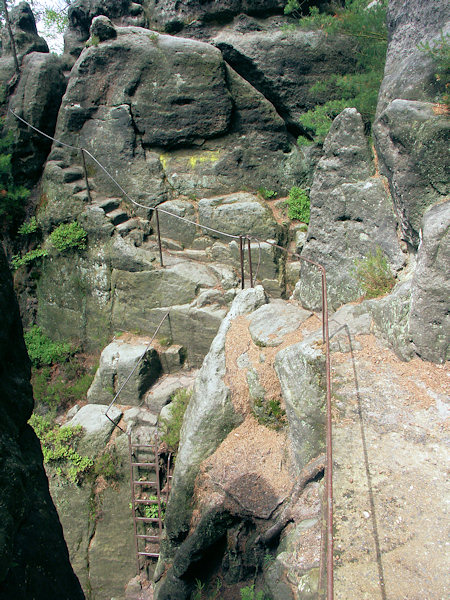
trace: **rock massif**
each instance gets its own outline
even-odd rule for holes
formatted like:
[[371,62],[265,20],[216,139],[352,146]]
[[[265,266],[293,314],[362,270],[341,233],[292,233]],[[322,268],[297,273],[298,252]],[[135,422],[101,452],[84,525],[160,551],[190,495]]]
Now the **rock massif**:
[[28,422],[33,406],[33,399],[30,381],[30,364],[25,347],[18,308],[3,250],[0,254],[0,306],[3,318],[0,340],[1,375],[0,380],[0,410],[2,427],[0,435],[0,486],[2,490],[0,564],[0,598],[23,600],[34,598],[43,600],[50,597],[80,600],[84,597],[79,583],[72,570],[61,526],[49,492],[39,442]]

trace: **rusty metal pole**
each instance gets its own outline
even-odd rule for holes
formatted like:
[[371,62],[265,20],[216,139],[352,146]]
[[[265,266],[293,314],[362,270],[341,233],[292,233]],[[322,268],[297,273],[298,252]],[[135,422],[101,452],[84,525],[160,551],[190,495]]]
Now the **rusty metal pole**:
[[83,169],[85,182],[89,203],[92,203],[92,199],[89,185],[87,169],[84,150],[85,149],[81,148],[81,153]]
[[239,246],[240,256],[241,276],[241,289],[244,289],[245,284],[244,273],[244,266],[243,245],[243,238],[241,234],[239,237]]
[[157,234],[159,250],[160,260],[161,267],[164,267],[163,263],[162,250],[161,241],[160,230],[159,217],[158,210],[159,209],[155,208],[156,221],[157,227]]
[[132,450],[131,434],[127,434],[128,436],[129,454],[130,472],[131,494],[132,504],[133,522],[134,534],[135,546],[136,558],[137,574],[139,577],[140,573],[139,551],[138,542],[137,532],[136,513],[136,509],[134,483],[133,469],[132,462],[133,462],[132,458],[133,448]]
[[326,501],[325,505],[326,511],[327,539],[326,551],[327,561],[327,600],[333,600],[334,596],[333,563],[333,487],[332,472],[333,468],[332,455],[332,430],[331,407],[331,372],[328,323],[328,311],[326,273],[324,267],[321,265],[323,295],[322,302],[324,337],[326,361],[327,401],[326,400],[327,411],[326,434],[326,454],[327,458],[326,471]]
[[251,250],[251,242],[250,237],[247,238],[248,246],[248,255],[249,269],[250,285],[252,288],[254,287],[253,282],[252,261]]

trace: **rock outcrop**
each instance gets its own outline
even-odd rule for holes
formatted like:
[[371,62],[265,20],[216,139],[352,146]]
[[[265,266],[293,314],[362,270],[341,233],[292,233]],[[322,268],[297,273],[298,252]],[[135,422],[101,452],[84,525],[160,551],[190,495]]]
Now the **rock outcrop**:
[[[311,192],[311,214],[307,237],[301,256],[323,265],[327,271],[328,293],[330,306],[334,309],[347,302],[357,299],[363,294],[355,275],[355,260],[361,260],[380,247],[394,271],[400,269],[404,261],[397,236],[396,228],[397,224],[390,198],[380,177],[373,177],[374,172],[367,141],[364,135],[362,119],[355,109],[345,109],[335,120],[324,143],[323,154],[315,172]],[[321,309],[320,274],[318,269],[304,262],[301,266],[299,282],[294,293],[304,306],[314,309]]]
[[17,304],[14,296],[10,274],[2,251],[0,255],[0,306],[3,317],[0,339],[0,404],[1,422],[0,445],[0,485],[2,492],[1,518],[0,573],[0,599],[7,600],[13,598],[20,600],[58,598],[81,600],[84,596],[72,569],[58,516],[50,496],[39,442],[28,422],[33,406],[33,399],[30,381],[30,364],[25,347]]
[[425,213],[423,221],[422,238],[417,257],[417,265],[412,282],[411,312],[409,322],[410,335],[418,355],[427,360],[439,363],[443,363],[450,358],[449,352],[450,338],[450,326],[448,304],[450,290],[448,276],[450,265],[450,241],[449,237],[450,217],[450,202],[448,201],[433,206]]

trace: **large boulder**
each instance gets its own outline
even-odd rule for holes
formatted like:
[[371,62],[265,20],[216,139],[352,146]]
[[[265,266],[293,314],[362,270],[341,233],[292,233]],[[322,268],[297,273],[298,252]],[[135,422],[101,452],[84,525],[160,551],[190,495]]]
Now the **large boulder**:
[[210,41],[221,50],[227,63],[274,104],[277,110],[290,125],[294,133],[302,132],[298,120],[301,114],[319,104],[331,99],[329,92],[316,92],[310,91],[313,85],[337,74],[344,75],[355,70],[356,65],[354,50],[347,37],[328,36],[321,31],[307,31],[297,28],[281,30],[280,25],[272,27],[270,21],[268,25],[260,25],[256,31],[242,30],[240,21],[231,31],[227,27]]
[[447,142],[450,128],[448,117],[430,103],[396,99],[391,102],[379,116],[374,126],[374,132],[381,170],[388,178],[391,192],[405,238],[413,248],[417,248],[419,241],[419,232],[423,214],[428,207],[447,196],[450,189],[447,171],[450,156]]
[[[336,118],[324,143],[324,153],[316,169],[310,195],[311,213],[307,237],[301,256],[324,266],[327,272],[329,305],[334,309],[361,296],[362,291],[355,275],[355,260],[361,260],[380,247],[392,268],[398,270],[404,261],[396,233],[396,220],[390,200],[380,177],[372,177],[373,167],[361,117],[355,108],[347,108]],[[321,305],[321,287],[320,270],[302,261],[299,280],[294,293],[304,306],[317,310]]]
[[[47,43],[42,37],[38,35],[35,19],[31,9],[27,2],[20,2],[17,6],[13,7],[9,12],[11,27],[14,39],[16,51],[20,62],[25,55],[34,52],[41,52],[48,53],[49,49]],[[2,53],[2,57],[12,56],[12,50],[11,41],[9,35],[8,30],[5,26],[1,31]]]
[[100,357],[100,364],[91,386],[88,391],[87,396],[89,402],[95,404],[109,404],[124,385],[120,395],[120,402],[127,405],[138,406],[143,403],[143,396],[158,377],[161,370],[161,364],[156,350],[150,348],[143,342],[130,343],[121,341],[120,338],[104,348]]
[[[50,136],[54,134],[57,117],[62,97],[66,88],[66,80],[63,72],[64,64],[61,58],[53,54],[38,52],[33,52],[23,58],[20,80],[9,103],[9,108],[32,125]],[[12,164],[15,178],[29,185],[41,176],[43,166],[51,147],[51,142],[24,125],[9,113],[7,117],[7,126],[14,136],[14,146],[12,156]]]
[[448,276],[450,265],[450,237],[449,233],[450,217],[450,202],[446,201],[431,208],[426,212],[423,221],[422,238],[417,257],[417,265],[411,285],[411,310],[409,322],[410,334],[416,351],[422,358],[438,363],[442,363],[449,359],[450,329],[449,305],[450,287]]
[[146,20],[144,14],[144,9],[142,0],[135,2],[131,0],[78,0],[72,2],[68,10],[68,27],[64,36],[64,52],[77,58],[84,48],[90,34],[90,27],[93,19],[101,15],[105,16],[113,21],[116,25],[126,25],[145,26]]
[[41,600],[51,597],[78,600],[84,598],[80,585],[72,570],[60,522],[50,495],[39,442],[33,430],[27,423],[33,407],[33,396],[30,381],[30,363],[25,347],[19,313],[5,257],[2,250],[0,256],[0,308],[3,316],[0,334],[0,411],[1,423],[0,446],[0,484],[2,491],[2,500],[0,508],[0,600],[26,600],[31,597]]

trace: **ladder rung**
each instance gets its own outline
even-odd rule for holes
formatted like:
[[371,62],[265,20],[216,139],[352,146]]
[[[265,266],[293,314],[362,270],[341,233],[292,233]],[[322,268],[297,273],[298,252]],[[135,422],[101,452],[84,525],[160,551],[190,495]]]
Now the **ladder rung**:
[[161,519],[157,518],[138,517],[135,517],[136,521],[148,522],[155,523],[159,523]]
[[141,556],[145,556],[155,558],[159,558],[159,553],[142,552],[138,552],[138,555]]
[[158,500],[146,500],[136,499],[135,502],[135,504],[148,505],[154,505],[158,504]]
[[137,534],[136,536],[137,538],[149,540],[155,542],[160,542],[160,537],[141,534]]
[[132,482],[136,485],[143,485],[156,486],[157,482],[155,481],[140,481],[136,480],[138,481],[134,481]]
[[131,464],[132,466],[136,466],[141,467],[139,466],[155,467],[156,465],[156,463],[138,462],[132,462]]
[[144,444],[132,444],[131,448],[154,448],[154,445]]

